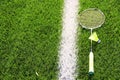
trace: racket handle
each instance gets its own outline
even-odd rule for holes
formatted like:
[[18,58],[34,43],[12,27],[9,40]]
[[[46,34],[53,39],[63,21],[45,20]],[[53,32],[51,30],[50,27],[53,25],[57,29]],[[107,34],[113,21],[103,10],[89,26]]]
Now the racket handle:
[[90,52],[89,57],[89,74],[90,76],[94,75],[94,56],[93,52]]

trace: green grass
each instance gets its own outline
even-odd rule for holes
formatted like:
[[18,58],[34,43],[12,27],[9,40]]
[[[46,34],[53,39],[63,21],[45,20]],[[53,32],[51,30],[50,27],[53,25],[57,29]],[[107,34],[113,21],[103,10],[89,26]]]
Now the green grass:
[[[59,40],[61,33],[61,24],[63,0],[0,0],[0,79],[3,80],[57,80],[58,66],[57,62],[58,60],[58,50],[60,39]],[[96,80],[119,80],[120,78],[120,49],[120,36],[120,13],[119,15],[120,9],[120,1],[118,0],[80,0],[80,11],[79,13],[84,10],[90,8],[99,8],[105,15],[106,16],[106,20],[102,27],[94,30],[98,33],[98,37],[102,40],[100,44],[98,44],[94,42],[93,45],[93,51],[95,58],[95,74],[93,78],[91,79]],[[90,50],[90,40],[87,39],[90,35],[90,30],[87,30],[79,27],[79,30],[78,30],[80,34],[78,38],[79,39],[78,44],[79,50],[78,59],[79,57],[78,64],[79,67],[78,72],[78,80],[88,80],[88,58]],[[36,75],[35,72],[38,72],[39,76]]]
[[[105,14],[106,18],[105,23],[101,26],[103,27],[93,30],[97,32],[98,36],[101,40],[101,42],[102,43],[98,44],[94,42],[93,45],[93,51],[95,59],[94,62],[95,60],[94,66],[95,70],[95,74],[92,79],[95,80],[119,80],[120,78],[120,36],[119,38],[120,34],[120,13],[119,15],[120,9],[120,1],[118,0],[80,0],[80,11],[79,13],[84,10],[90,8],[99,8]],[[88,66],[90,47],[90,40],[88,40],[88,39],[90,35],[90,30],[82,29],[84,28],[79,28],[79,32],[80,32],[78,44],[79,48],[79,52],[78,57],[79,58],[78,62],[79,68],[78,73],[78,80],[88,80],[88,70],[89,66]]]
[[[57,76],[57,63],[58,57],[57,59],[58,51],[58,46],[60,41],[59,37],[61,32],[61,20],[63,0],[0,0],[0,79],[3,80],[56,80]],[[35,72],[38,72],[39,76],[36,76]]]

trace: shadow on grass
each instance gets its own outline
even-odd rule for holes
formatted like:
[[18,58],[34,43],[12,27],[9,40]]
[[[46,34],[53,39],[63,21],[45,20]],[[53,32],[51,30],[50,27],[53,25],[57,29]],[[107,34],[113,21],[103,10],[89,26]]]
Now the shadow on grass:
[[88,76],[88,80],[93,80],[93,77],[95,76]]

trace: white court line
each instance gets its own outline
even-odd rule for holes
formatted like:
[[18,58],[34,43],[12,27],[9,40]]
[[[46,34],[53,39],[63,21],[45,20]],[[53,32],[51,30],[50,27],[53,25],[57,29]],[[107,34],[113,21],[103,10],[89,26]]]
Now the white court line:
[[64,0],[64,5],[63,20],[63,24],[62,35],[61,35],[62,37],[60,46],[59,57],[59,70],[60,68],[59,75],[59,80],[75,80],[75,78],[77,75],[76,71],[77,57],[76,53],[77,51],[76,47],[77,28],[78,26],[77,17],[79,5],[79,0]]

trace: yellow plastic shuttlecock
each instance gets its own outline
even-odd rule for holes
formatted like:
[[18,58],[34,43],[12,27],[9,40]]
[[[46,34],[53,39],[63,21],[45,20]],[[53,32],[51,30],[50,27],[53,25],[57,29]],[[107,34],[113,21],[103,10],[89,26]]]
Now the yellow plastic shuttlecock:
[[89,38],[89,39],[94,41],[100,43],[100,41],[96,33],[97,32],[93,32]]

